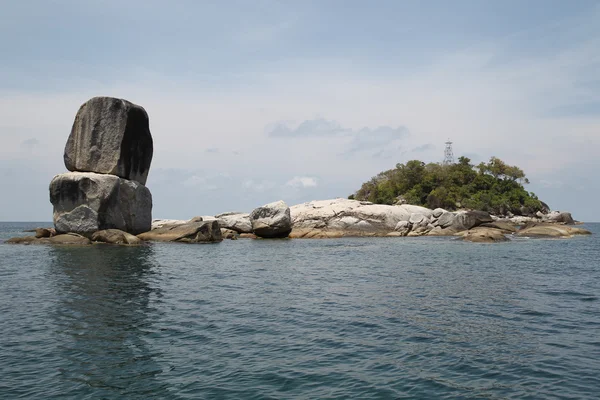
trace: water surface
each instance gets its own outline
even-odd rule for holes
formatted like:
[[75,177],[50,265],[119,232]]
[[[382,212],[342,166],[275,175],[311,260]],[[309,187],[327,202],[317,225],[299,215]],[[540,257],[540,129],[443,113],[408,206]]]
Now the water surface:
[[[586,225],[596,235],[565,240],[517,240],[507,244],[485,245],[459,242],[448,238],[355,238],[320,240],[239,240],[210,245],[158,244],[138,248],[105,246],[68,247],[0,245],[0,398],[169,398],[173,399],[222,398],[380,398],[593,399],[600,390],[600,224]],[[19,234],[25,228],[49,224],[0,223],[0,240]]]

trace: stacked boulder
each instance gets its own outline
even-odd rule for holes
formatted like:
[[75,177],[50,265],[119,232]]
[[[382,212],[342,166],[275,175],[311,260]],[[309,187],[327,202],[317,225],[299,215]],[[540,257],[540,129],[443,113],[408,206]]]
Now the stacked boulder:
[[151,230],[152,195],[145,185],[150,167],[153,153],[153,142],[149,127],[148,115],[142,107],[121,99],[106,97],[95,97],[83,104],[77,114],[64,151],[65,166],[70,172],[55,176],[50,184],[50,200],[54,207],[53,219],[57,233],[77,233],[89,237],[95,232],[107,229],[118,229],[135,235]]

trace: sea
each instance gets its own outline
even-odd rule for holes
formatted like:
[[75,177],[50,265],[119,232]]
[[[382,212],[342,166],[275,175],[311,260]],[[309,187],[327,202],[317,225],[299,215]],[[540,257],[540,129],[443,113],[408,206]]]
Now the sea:
[[[30,399],[598,399],[600,395],[600,224],[585,224],[594,235],[569,239],[520,239],[498,244],[474,244],[446,237],[241,240],[210,244],[157,243],[141,247],[100,246],[74,247],[0,244],[0,399]],[[5,223],[0,223],[0,242],[25,230],[50,223]]]

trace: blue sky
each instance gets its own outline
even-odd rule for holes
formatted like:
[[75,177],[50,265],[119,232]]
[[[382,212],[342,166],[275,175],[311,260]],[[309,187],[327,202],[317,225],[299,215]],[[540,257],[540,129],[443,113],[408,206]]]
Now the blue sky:
[[572,211],[576,219],[596,221],[600,163],[600,1],[213,1],[71,1],[20,1],[0,1],[0,188],[0,220],[50,220],[52,208],[48,200],[48,184],[53,175],[64,172],[62,154],[77,108],[90,97],[104,95],[125,98],[147,108],[156,145],[148,185],[154,196],[154,217],[183,218],[251,208],[282,198],[289,204],[348,195],[376,173],[408,160],[441,161],[444,141],[453,138],[455,155],[467,155],[477,162],[496,156],[523,168],[532,182],[528,187],[555,209]]

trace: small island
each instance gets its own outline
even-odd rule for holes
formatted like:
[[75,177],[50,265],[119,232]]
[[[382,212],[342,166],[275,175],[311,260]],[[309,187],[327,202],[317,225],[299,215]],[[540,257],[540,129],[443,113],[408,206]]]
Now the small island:
[[506,242],[517,236],[559,238],[591,233],[585,229],[569,226],[577,223],[568,212],[551,211],[548,205],[523,187],[528,181],[523,170],[494,157],[488,162],[474,166],[468,157],[459,157],[458,162],[430,163],[414,160],[380,173],[364,184],[348,198],[312,201],[290,207],[281,200],[258,207],[249,213],[228,212],[214,216],[197,216],[187,220],[152,220],[152,195],[145,185],[154,151],[148,116],[144,108],[126,100],[108,97],[94,97],[83,104],[78,111],[65,147],[64,160],[68,172],[55,176],[50,183],[50,200],[54,208],[54,228],[38,228],[34,235],[9,239],[6,243],[87,245],[95,243],[138,245],[151,241],[191,243],[215,243],[227,239],[250,238],[274,239],[287,238],[335,238],[352,236],[377,237],[451,236],[471,242]]

